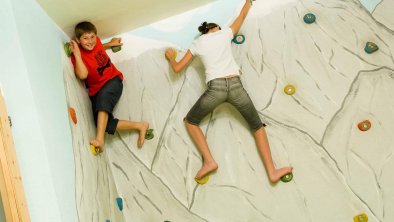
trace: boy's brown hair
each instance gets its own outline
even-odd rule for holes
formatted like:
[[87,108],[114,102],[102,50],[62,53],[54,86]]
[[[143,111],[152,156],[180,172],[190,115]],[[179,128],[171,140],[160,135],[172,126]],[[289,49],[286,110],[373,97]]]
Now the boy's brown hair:
[[97,36],[97,30],[95,26],[90,22],[86,21],[82,22],[81,22],[76,25],[75,28],[74,33],[75,31],[75,36],[78,40],[83,34],[90,33],[95,33]]

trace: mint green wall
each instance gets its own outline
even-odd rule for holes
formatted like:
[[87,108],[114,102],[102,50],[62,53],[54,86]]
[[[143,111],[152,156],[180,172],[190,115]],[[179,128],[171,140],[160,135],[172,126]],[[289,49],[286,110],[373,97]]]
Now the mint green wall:
[[34,0],[0,0],[0,23],[1,37],[0,46],[0,83],[4,93],[8,111],[13,123],[12,131],[30,213],[32,221],[48,222],[61,221],[77,221],[75,198],[75,171],[72,146],[64,87],[61,58],[63,40],[67,39],[52,21]]
[[383,0],[359,0],[369,12],[373,12],[377,5],[378,4]]

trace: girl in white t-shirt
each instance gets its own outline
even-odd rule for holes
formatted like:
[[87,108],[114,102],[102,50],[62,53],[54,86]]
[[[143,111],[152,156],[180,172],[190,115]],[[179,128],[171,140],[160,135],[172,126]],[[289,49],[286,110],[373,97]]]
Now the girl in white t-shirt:
[[262,158],[268,175],[271,182],[276,182],[282,177],[292,172],[292,167],[284,167],[277,170],[273,163],[269,145],[266,133],[264,129],[265,125],[261,121],[251,99],[243,87],[239,77],[239,68],[232,55],[231,46],[231,41],[234,36],[239,30],[251,6],[251,0],[246,1],[239,15],[230,27],[222,30],[217,24],[204,22],[198,29],[203,34],[194,41],[192,45],[182,59],[178,63],[175,59],[173,49],[167,49],[165,54],[174,72],[179,73],[187,66],[194,56],[200,56],[204,65],[206,74],[206,81],[208,88],[192,108],[184,119],[187,130],[203,157],[203,165],[194,178],[198,181],[219,167],[211,155],[206,139],[199,126],[200,121],[209,113],[213,111],[218,105],[224,102],[230,103],[238,110],[248,123],[253,132],[258,150]]

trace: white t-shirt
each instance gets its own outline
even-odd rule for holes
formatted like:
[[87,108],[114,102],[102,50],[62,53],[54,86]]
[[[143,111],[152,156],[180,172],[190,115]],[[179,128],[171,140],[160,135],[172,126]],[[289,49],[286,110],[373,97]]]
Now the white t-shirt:
[[202,35],[194,41],[189,49],[193,55],[197,55],[200,56],[206,70],[206,83],[213,79],[219,78],[230,75],[239,75],[239,67],[235,61],[232,54],[231,41],[233,38],[232,28],[227,28],[215,32]]

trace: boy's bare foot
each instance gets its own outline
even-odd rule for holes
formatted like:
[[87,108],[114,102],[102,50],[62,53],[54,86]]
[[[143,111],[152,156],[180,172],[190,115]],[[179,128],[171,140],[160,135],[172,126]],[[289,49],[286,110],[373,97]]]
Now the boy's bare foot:
[[103,152],[104,146],[104,140],[100,140],[96,138],[96,139],[91,140],[90,143],[90,144],[96,148],[96,150],[98,149],[100,153]]
[[286,174],[291,173],[293,168],[291,167],[282,167],[284,168],[277,169],[273,170],[275,171],[269,172],[269,178],[272,183],[275,183],[279,181],[281,177],[285,176]]
[[218,167],[217,163],[214,161],[210,162],[204,162],[203,166],[202,167],[198,172],[195,177],[195,178],[199,180],[211,172],[216,170]]
[[145,140],[145,136],[147,131],[149,128],[149,124],[146,122],[141,122],[141,127],[140,125],[139,130],[138,146],[140,149],[143,145]]

